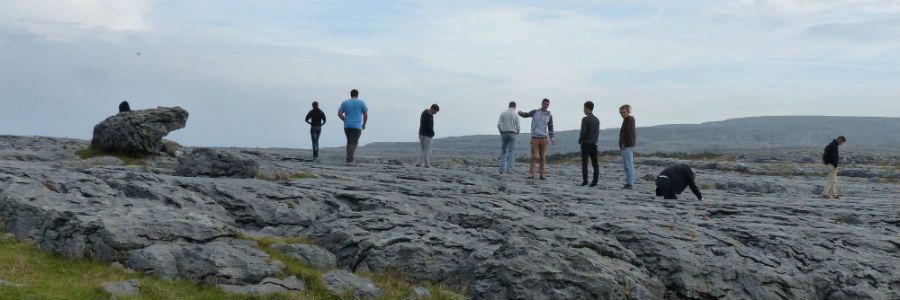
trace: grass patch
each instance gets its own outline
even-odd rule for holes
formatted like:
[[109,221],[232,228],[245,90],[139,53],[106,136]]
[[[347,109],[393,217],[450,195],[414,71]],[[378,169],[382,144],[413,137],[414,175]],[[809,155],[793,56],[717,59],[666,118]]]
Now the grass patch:
[[121,270],[110,267],[110,263],[72,259],[48,252],[42,251],[31,245],[14,241],[0,241],[0,279],[19,284],[24,284],[25,287],[0,286],[0,298],[5,299],[106,299],[110,296],[100,288],[103,282],[112,282],[136,279],[141,283],[141,294],[127,299],[272,299],[298,299],[296,294],[279,294],[262,297],[243,296],[228,294],[214,286],[193,283],[185,280],[164,280],[138,274],[127,274]]
[[127,165],[146,165],[146,162],[143,157],[119,152],[110,152],[99,150],[92,145],[87,148],[77,151],[76,150],[76,155],[83,160],[97,157],[108,156],[115,157],[123,161]]

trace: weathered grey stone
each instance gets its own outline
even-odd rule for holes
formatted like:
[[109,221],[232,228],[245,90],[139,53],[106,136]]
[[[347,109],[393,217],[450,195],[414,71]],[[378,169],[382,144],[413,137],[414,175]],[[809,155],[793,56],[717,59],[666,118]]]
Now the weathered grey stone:
[[303,244],[275,244],[270,246],[271,249],[278,250],[295,258],[301,262],[322,269],[329,269],[337,267],[335,255],[325,249],[315,245]]
[[106,119],[95,126],[91,145],[97,149],[104,151],[110,151],[144,155],[156,155],[162,150],[162,138],[172,131],[185,127],[189,115],[187,111],[179,107],[170,108],[164,107],[159,107],[155,109],[139,110],[119,113]]
[[284,279],[271,278],[267,278],[255,285],[234,285],[220,284],[219,287],[226,292],[235,294],[254,295],[263,295],[275,293],[303,291],[305,288],[305,284],[294,276],[291,276]]
[[374,286],[368,279],[362,278],[344,270],[332,270],[322,275],[321,279],[326,288],[333,293],[340,295],[347,292],[351,292],[355,299],[370,299],[381,295],[382,290]]
[[232,153],[208,148],[201,148],[193,150],[189,155],[184,155],[178,158],[179,165],[177,171],[178,175],[192,177],[196,176],[217,177],[250,178],[255,178],[259,170],[259,166],[254,160],[239,154]]
[[135,279],[119,282],[106,282],[101,284],[103,290],[111,295],[113,299],[117,299],[119,297],[135,296],[139,295],[140,291],[140,283]]
[[27,287],[26,285],[22,284],[15,283],[0,279],[0,286],[5,286],[17,288],[23,288]]
[[418,300],[431,299],[432,295],[429,290],[423,287],[415,287],[408,297],[405,299],[410,300]]
[[16,240],[16,236],[14,234],[10,233],[4,233],[0,239],[0,241],[5,242],[9,242],[14,241]]

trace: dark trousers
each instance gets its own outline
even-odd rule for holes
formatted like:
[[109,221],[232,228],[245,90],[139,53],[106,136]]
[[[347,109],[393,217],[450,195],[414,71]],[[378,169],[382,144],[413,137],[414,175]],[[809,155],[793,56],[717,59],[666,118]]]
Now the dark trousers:
[[362,131],[361,129],[351,128],[343,128],[347,139],[347,144],[346,148],[347,154],[347,162],[350,163],[354,162],[354,157],[355,153]]
[[310,130],[310,134],[312,141],[313,154],[314,158],[318,158],[319,148],[319,138],[321,134],[321,126],[312,126]]
[[589,156],[593,169],[593,179],[592,184],[596,184],[598,182],[599,174],[598,155],[597,144],[582,144],[581,147],[582,174],[583,180],[583,184],[587,182],[588,171],[587,168],[588,158]]

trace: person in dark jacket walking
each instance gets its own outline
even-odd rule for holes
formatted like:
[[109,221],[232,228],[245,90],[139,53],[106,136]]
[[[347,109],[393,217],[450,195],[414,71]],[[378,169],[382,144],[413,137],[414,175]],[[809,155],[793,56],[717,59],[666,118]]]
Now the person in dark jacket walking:
[[321,133],[322,126],[326,123],[326,116],[324,112],[319,108],[319,103],[315,100],[312,104],[312,109],[308,113],[305,118],[305,122],[311,126],[310,130],[310,134],[312,141],[313,153],[313,157],[316,161],[318,159],[319,149],[319,140]]
[[619,112],[623,119],[622,125],[620,129],[619,144],[625,172],[626,174],[624,189],[632,189],[636,181],[633,160],[633,154],[636,143],[636,135],[635,120],[631,113],[631,106],[627,104],[620,106]]
[[582,175],[582,181],[581,186],[587,185],[588,172],[587,167],[587,161],[589,156],[593,169],[593,179],[589,186],[593,187],[597,185],[599,176],[598,153],[597,145],[599,134],[600,121],[592,112],[594,107],[594,103],[588,100],[584,105],[583,111],[585,115],[582,119],[580,133],[578,142],[581,147]]
[[666,168],[656,179],[656,195],[665,197],[663,199],[677,199],[676,194],[683,192],[686,187],[690,187],[691,191],[699,200],[703,201],[704,199],[695,181],[695,174],[689,166],[683,164],[679,164]]
[[829,174],[825,188],[823,191],[822,198],[827,199],[832,198],[837,199],[841,198],[837,191],[837,184],[838,166],[840,158],[839,155],[838,147],[846,142],[846,138],[843,136],[839,136],[828,145],[825,147],[823,157],[823,162],[829,170]]
[[434,128],[434,116],[440,109],[437,104],[432,104],[430,108],[423,111],[420,118],[419,136],[421,152],[420,159],[416,166],[420,167],[432,168],[431,154],[432,150],[432,140],[435,135]]

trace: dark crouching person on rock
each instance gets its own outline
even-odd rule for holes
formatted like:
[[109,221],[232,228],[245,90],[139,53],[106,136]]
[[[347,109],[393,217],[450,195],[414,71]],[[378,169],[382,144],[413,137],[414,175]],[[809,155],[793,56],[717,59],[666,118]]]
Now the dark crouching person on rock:
[[656,195],[665,197],[663,199],[677,199],[676,194],[681,194],[688,186],[699,201],[708,200],[703,198],[700,191],[695,182],[695,174],[689,166],[682,164],[669,167],[662,171],[656,179]]
[[131,111],[129,103],[126,101],[122,101],[119,105],[119,112],[127,112]]

